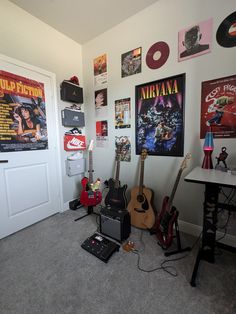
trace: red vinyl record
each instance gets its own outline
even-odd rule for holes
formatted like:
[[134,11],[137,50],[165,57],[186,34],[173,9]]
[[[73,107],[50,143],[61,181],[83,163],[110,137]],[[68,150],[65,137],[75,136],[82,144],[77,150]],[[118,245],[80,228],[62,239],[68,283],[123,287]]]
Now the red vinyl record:
[[170,50],[168,44],[162,41],[158,42],[157,42],[150,47],[146,55],[146,63],[149,68],[153,69],[157,69],[161,67],[161,66],[165,64],[169,56]]
[[218,44],[224,47],[228,48],[236,46],[236,12],[233,12],[233,13],[226,17],[220,25],[217,31],[216,36],[216,37]]

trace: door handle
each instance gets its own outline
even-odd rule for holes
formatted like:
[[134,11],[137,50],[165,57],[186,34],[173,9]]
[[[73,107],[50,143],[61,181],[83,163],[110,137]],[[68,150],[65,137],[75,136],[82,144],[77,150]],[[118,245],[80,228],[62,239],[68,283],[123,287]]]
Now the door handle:
[[8,160],[0,160],[0,163],[8,163]]

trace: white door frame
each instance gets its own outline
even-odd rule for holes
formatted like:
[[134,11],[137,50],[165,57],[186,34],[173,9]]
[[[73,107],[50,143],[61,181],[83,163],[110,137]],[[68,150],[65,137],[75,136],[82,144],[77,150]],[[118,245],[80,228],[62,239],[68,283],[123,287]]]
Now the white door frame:
[[55,122],[56,126],[55,135],[55,141],[53,144],[58,156],[58,159],[56,159],[57,177],[59,184],[59,189],[58,193],[60,201],[59,203],[60,205],[59,212],[63,212],[63,205],[62,180],[61,159],[60,145],[59,128],[59,112],[57,102],[56,81],[56,77],[55,73],[47,71],[38,67],[31,65],[13,58],[7,56],[2,54],[0,54],[0,60],[7,62],[13,65],[19,66],[26,69],[26,70],[30,70],[48,77],[49,78],[52,90],[52,97],[51,102],[53,105],[53,111],[55,114]]

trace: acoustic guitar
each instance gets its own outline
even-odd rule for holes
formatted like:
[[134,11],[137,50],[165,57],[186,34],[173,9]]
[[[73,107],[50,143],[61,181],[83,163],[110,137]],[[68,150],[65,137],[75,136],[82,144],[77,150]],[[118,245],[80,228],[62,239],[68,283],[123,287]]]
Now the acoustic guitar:
[[88,150],[89,152],[89,171],[88,169],[89,177],[85,177],[81,180],[82,188],[82,189],[80,197],[80,203],[85,206],[95,206],[99,204],[102,200],[102,194],[100,190],[99,191],[100,183],[100,179],[97,179],[94,183],[93,178],[93,171],[94,173],[93,166],[93,160],[92,156],[93,144],[93,140],[91,140],[90,143]]
[[122,186],[121,187],[119,179],[120,169],[120,165],[121,147],[119,144],[116,151],[116,173],[115,180],[112,178],[109,179],[108,184],[109,190],[105,198],[105,202],[106,206],[111,206],[111,208],[118,209],[126,209],[127,207],[127,200],[126,196],[127,184],[126,184]]
[[173,189],[169,198],[167,195],[163,200],[161,213],[157,215],[155,225],[153,229],[156,233],[157,238],[159,243],[163,249],[167,249],[172,243],[173,239],[173,226],[174,224],[177,220],[179,212],[176,209],[176,207],[172,206],[174,197],[183,171],[187,166],[187,160],[191,158],[191,154],[188,153],[184,159],[181,165],[177,175]]
[[155,222],[155,216],[153,208],[151,204],[153,196],[153,192],[147,188],[143,185],[144,173],[144,162],[146,158],[147,154],[147,150],[143,149],[140,156],[140,175],[139,186],[132,188],[131,193],[131,199],[128,205],[128,210],[130,214],[131,218],[131,224],[137,228],[146,229],[151,229]]

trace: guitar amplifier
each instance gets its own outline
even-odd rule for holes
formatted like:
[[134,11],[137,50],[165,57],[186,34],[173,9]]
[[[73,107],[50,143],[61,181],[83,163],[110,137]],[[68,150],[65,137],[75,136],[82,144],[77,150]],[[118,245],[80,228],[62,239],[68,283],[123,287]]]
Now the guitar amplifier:
[[125,240],[129,237],[131,230],[130,216],[128,211],[126,210],[119,210],[105,207],[101,209],[100,216],[100,231],[101,233],[121,242]]

